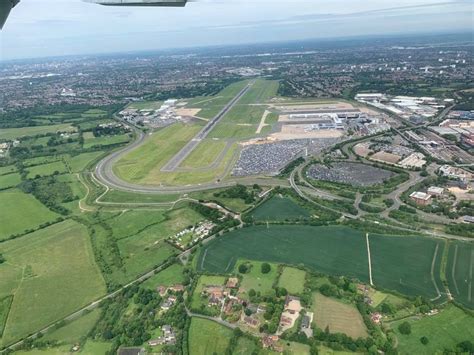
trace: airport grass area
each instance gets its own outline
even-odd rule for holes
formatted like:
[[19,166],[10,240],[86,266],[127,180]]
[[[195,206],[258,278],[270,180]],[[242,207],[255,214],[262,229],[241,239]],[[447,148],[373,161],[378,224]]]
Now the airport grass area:
[[206,168],[208,167],[217,160],[219,156],[226,146],[226,142],[221,140],[206,139],[202,141],[192,153],[185,159],[181,165],[181,167],[186,168]]
[[224,354],[229,344],[232,334],[231,330],[215,322],[204,319],[196,318],[192,318],[188,336],[189,350],[190,355]]
[[0,265],[0,298],[13,294],[13,297],[1,343],[5,345],[31,333],[69,314],[75,310],[87,304],[105,293],[105,286],[103,278],[95,262],[87,233],[87,229],[73,221],[68,220],[14,240],[0,244],[0,250],[6,261]]
[[276,221],[295,220],[309,218],[310,214],[307,210],[296,203],[292,198],[275,195],[269,199],[253,210],[251,215],[255,220],[260,221]]
[[335,299],[324,296],[319,293],[315,293],[313,297],[313,306],[312,310],[314,313],[313,323],[319,328],[323,330],[328,329],[330,333],[343,333],[355,339],[360,338],[366,338],[368,335],[367,329],[360,313],[355,306],[341,302]]
[[[368,283],[368,260],[365,233],[345,227],[337,226],[321,227],[286,225],[270,225],[268,226],[254,226],[231,232],[223,237],[211,242],[200,254],[197,263],[199,270],[218,273],[226,273],[233,268],[238,259],[246,259],[288,264],[303,264],[311,270],[331,275],[345,275]],[[432,263],[437,241],[431,238],[379,236],[371,235],[372,270],[376,286],[397,291],[411,296],[420,295],[435,299],[438,295],[432,276]],[[434,279],[438,288],[442,285],[439,281],[441,254],[439,249],[438,259],[435,260],[433,271]]]
[[0,199],[2,202],[0,205],[0,213],[3,221],[9,221],[5,223],[0,223],[0,240],[5,239],[15,234],[21,234],[29,230],[38,228],[42,224],[55,221],[59,216],[59,215],[51,211],[43,205],[30,194],[26,194],[17,189],[11,189],[0,192]]
[[[431,316],[420,317],[412,317],[408,319],[390,323],[391,328],[395,331],[398,339],[398,349],[400,354],[408,355],[409,354],[443,354],[443,349],[450,350],[455,349],[457,344],[464,341],[472,341],[474,338],[474,317],[468,314],[462,310],[452,305],[448,305],[445,309],[441,310],[439,314]],[[406,320],[411,324],[411,334],[406,335],[400,333],[398,326]],[[420,339],[425,336],[429,339],[426,345],[422,344]]]

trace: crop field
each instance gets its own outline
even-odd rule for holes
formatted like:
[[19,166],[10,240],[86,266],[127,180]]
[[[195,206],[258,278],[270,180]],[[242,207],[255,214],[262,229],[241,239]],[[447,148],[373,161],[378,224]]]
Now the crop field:
[[15,128],[2,129],[0,133],[0,139],[5,140],[10,140],[21,137],[26,136],[32,136],[42,134],[60,132],[73,132],[77,129],[69,124],[57,124],[59,125],[38,126]]
[[[468,314],[462,310],[452,305],[449,305],[438,314],[433,316],[426,316],[419,319],[412,318],[408,320],[411,325],[411,334],[407,335],[399,334],[398,326],[403,320],[391,323],[389,324],[394,331],[398,339],[398,349],[400,354],[442,354],[445,348],[450,349],[454,348],[460,342],[468,340],[472,341],[474,338],[474,317]],[[419,339],[424,336],[428,337],[428,345],[423,345]]]
[[320,329],[324,330],[328,327],[330,333],[343,333],[354,339],[361,337],[365,339],[368,335],[367,330],[361,315],[355,306],[343,303],[337,300],[324,296],[319,293],[315,293],[313,297],[313,304],[312,309],[314,313],[314,317],[313,321]]
[[280,276],[278,283],[278,287],[284,288],[291,294],[298,294],[303,293],[304,289],[305,282],[306,272],[302,270],[290,267],[283,267],[283,270]]
[[18,185],[21,181],[21,176],[17,173],[11,173],[13,174],[0,175],[0,189],[4,189],[14,187]]
[[273,196],[255,209],[252,213],[253,218],[258,221],[273,221],[296,220],[310,217],[310,213],[305,209],[299,205],[292,199],[288,197]]
[[447,262],[446,275],[450,291],[455,299],[460,303],[472,309],[474,308],[474,279],[473,275],[474,269],[474,243],[451,242],[449,246],[448,263]]
[[49,163],[41,165],[32,166],[27,168],[28,172],[28,178],[34,178],[37,176],[46,176],[53,175],[56,171],[60,173],[64,173],[68,171],[65,165],[62,161],[57,161],[55,162]]
[[14,240],[2,243],[0,249],[6,260],[0,267],[0,297],[7,295],[14,295],[3,337],[0,342],[4,345],[43,327],[63,317],[105,293],[105,285],[101,274],[95,263],[86,228],[73,221],[68,220]]
[[207,139],[202,141],[192,153],[185,159],[181,165],[181,167],[188,168],[204,168],[209,167],[213,163],[214,163],[226,146],[226,141]]
[[[323,227],[280,225],[270,225],[268,226],[254,226],[231,232],[225,236],[211,242],[200,253],[197,265],[200,270],[218,273],[228,273],[233,269],[238,259],[256,260],[297,265],[302,264],[314,271],[332,275],[343,275],[356,278],[364,282],[368,282],[368,260],[365,233],[345,227],[337,226]],[[439,276],[443,243],[431,238],[380,236],[370,234],[370,240],[373,278],[375,286],[393,290],[409,295],[421,295],[435,299],[438,295],[436,287],[443,291]],[[440,243],[434,264],[433,261],[437,243]]]
[[31,195],[22,192],[16,189],[7,190],[0,193],[0,199],[2,202],[0,205],[0,240],[7,238],[11,235],[25,232],[26,230],[33,229],[46,222],[51,222],[57,219],[59,215],[51,211],[43,205]]
[[238,272],[238,266],[243,263],[247,263],[252,266],[248,273],[242,275],[243,277],[240,287],[244,290],[244,293],[248,293],[249,290],[253,289],[257,292],[259,292],[263,295],[272,295],[272,287],[278,276],[278,266],[274,264],[271,265],[271,269],[269,273],[265,274],[261,273],[261,268],[262,262],[255,261],[251,261],[239,260],[236,265],[234,272],[236,275]]
[[142,285],[143,287],[148,288],[154,290],[160,285],[167,286],[171,286],[175,284],[181,284],[184,280],[183,272],[184,268],[180,263],[176,263],[148,279]]
[[189,355],[196,355],[224,354],[229,344],[232,334],[231,330],[215,322],[198,318],[192,318],[188,336],[189,348]]

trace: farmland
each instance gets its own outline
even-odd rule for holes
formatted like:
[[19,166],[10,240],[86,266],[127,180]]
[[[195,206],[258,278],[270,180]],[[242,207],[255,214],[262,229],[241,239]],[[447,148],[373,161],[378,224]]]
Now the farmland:
[[262,221],[275,221],[294,220],[311,217],[308,211],[299,205],[292,199],[288,197],[277,196],[273,196],[262,204],[252,211],[252,215],[255,220]]
[[72,221],[66,221],[33,233],[27,236],[0,244],[0,251],[6,259],[6,263],[0,265],[0,272],[2,276],[0,283],[0,297],[7,295],[14,295],[7,321],[2,341],[4,345],[61,318],[105,293],[105,287],[103,279],[95,263],[87,235],[86,228]]
[[[303,264],[311,270],[332,275],[343,275],[356,278],[364,282],[368,282],[368,260],[364,233],[344,227],[320,227],[280,225],[255,226],[232,232],[212,242],[201,253],[197,264],[200,270],[221,273],[228,272],[239,258],[290,264]],[[393,290],[410,295],[422,295],[435,299],[438,295],[431,274],[433,256],[438,242],[430,238],[381,236],[371,234],[370,240],[374,281],[376,286]],[[436,285],[441,288],[439,279],[442,245],[440,245],[433,269],[433,275]]]
[[0,133],[0,139],[5,140],[10,140],[21,137],[26,136],[31,136],[49,133],[64,132],[74,132],[76,129],[69,124],[57,124],[59,125],[37,126],[30,127],[14,128],[2,129]]
[[[444,349],[450,350],[455,348],[457,344],[463,341],[474,339],[474,318],[455,306],[449,305],[438,314],[433,316],[425,316],[420,319],[412,318],[408,320],[411,325],[411,334],[407,335],[399,334],[398,325],[404,321],[393,322],[390,325],[397,335],[399,345],[398,348],[401,354],[442,354]],[[420,340],[425,335],[428,339],[428,344],[423,345]]]
[[474,296],[473,283],[474,283],[472,271],[474,267],[474,243],[453,242],[449,244],[449,257],[446,271],[449,288],[456,300],[460,303],[470,308],[474,308]]
[[26,194],[16,189],[12,189],[0,192],[0,199],[2,203],[0,206],[0,214],[3,220],[9,223],[0,223],[0,240],[7,238],[13,234],[23,233],[28,230],[37,228],[40,225],[47,222],[52,222],[58,218],[57,214],[51,211],[44,206],[31,195]]
[[232,335],[232,331],[217,323],[208,320],[197,318],[192,318],[188,336],[189,346],[189,355],[196,355],[224,354],[229,344],[230,339]]
[[278,286],[284,288],[291,294],[301,294],[304,290],[306,272],[302,270],[290,267],[283,267],[283,269],[278,282]]
[[62,161],[57,161],[55,162],[34,166],[32,167],[28,167],[28,178],[32,179],[36,177],[37,176],[47,176],[52,175],[56,172],[60,173],[64,173],[68,171],[66,167]]
[[174,264],[169,267],[150,278],[143,283],[143,286],[147,288],[154,289],[161,285],[166,286],[171,286],[175,284],[181,284],[184,280],[183,272],[184,268],[181,264]]
[[367,330],[362,317],[358,310],[354,306],[340,302],[340,301],[315,293],[313,297],[313,307],[314,317],[313,321],[317,327],[323,330],[328,328],[330,333],[343,333],[355,339],[360,337],[364,338],[368,336]]
[[21,181],[21,176],[17,173],[10,173],[12,174],[0,175],[0,190],[17,186]]

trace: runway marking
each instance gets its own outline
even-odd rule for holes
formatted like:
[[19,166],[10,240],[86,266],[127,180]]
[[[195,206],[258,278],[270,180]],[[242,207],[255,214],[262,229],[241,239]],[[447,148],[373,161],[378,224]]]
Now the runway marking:
[[369,239],[369,233],[366,233],[366,240],[368,259],[369,275],[370,285],[374,287],[372,275],[371,256]]

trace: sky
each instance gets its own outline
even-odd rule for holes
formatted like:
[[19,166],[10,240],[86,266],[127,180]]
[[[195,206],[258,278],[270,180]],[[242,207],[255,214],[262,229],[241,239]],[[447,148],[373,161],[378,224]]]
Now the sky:
[[303,0],[196,0],[187,4],[186,8],[158,8],[106,7],[77,0],[21,0],[10,16],[0,36],[0,60],[67,55],[125,52],[199,46],[253,43],[353,36],[456,32],[473,31],[473,20],[474,0]]

